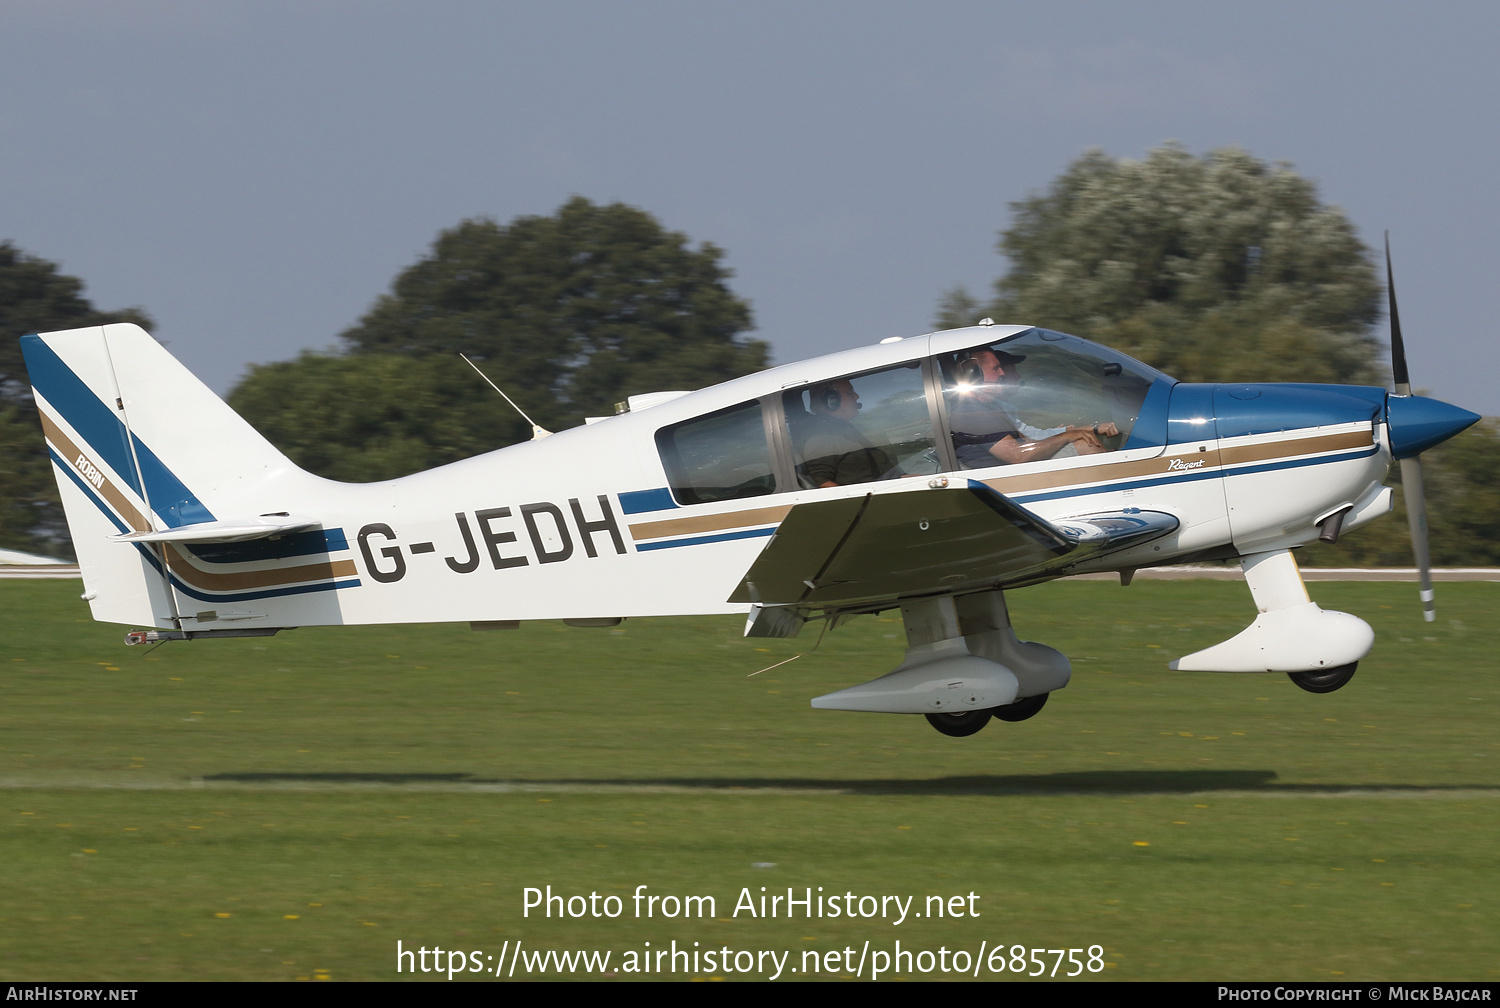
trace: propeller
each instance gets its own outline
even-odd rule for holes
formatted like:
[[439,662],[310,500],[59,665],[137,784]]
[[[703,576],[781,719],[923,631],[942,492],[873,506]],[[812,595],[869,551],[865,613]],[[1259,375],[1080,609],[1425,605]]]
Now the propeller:
[[[1418,570],[1424,621],[1435,621],[1435,599],[1431,579],[1429,537],[1422,472],[1419,454],[1400,458],[1400,468],[1414,556]],[[1388,230],[1385,234],[1385,249],[1392,370],[1395,396],[1408,397],[1412,395],[1403,340],[1400,328]]]

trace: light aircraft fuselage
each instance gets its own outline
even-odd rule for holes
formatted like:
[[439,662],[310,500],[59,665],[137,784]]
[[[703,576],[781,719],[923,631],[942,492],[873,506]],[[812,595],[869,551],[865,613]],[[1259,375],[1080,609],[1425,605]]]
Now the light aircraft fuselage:
[[[1337,643],[1265,658],[1267,644],[1247,638],[1209,663],[1215,670],[1309,672],[1352,665],[1370,646],[1365,632],[1310,603],[1286,550],[1368,522],[1391,508],[1384,477],[1393,458],[1412,456],[1473,422],[1474,415],[1433,400],[1362,386],[1183,383],[1096,343],[1034,327],[983,325],[879,343],[783,366],[693,392],[637,396],[616,416],[397,480],[348,485],[299,470],[136,326],[116,325],[25,337],[25,353],[95,619],[154,627],[152,638],[239,634],[310,625],[427,622],[497,625],[544,618],[599,625],[630,617],[747,612],[751,635],[791,636],[807,621],[901,607],[908,625],[908,659],[896,673],[909,700],[849,701],[864,709],[931,713],[943,677],[987,683],[959,713],[1003,708],[1066,683],[1066,666],[1013,638],[1000,592],[1068,574],[1243,557],[1263,620],[1294,609]],[[1302,635],[1307,626],[1265,625],[1260,636]]]

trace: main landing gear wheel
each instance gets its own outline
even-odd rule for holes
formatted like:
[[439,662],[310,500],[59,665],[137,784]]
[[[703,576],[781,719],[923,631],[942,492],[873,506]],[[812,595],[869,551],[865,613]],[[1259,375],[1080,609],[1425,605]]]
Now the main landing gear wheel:
[[1325,670],[1287,673],[1292,682],[1305,691],[1322,694],[1336,691],[1348,683],[1355,673],[1358,663],[1356,662]]
[[1016,701],[1008,705],[992,709],[990,713],[994,717],[1007,722],[1019,722],[1031,718],[1044,707],[1050,694],[1044,693]]
[[952,713],[925,714],[926,718],[932,726],[945,735],[956,737],[963,737],[972,735],[983,729],[990,720],[991,712],[984,710],[971,710]]

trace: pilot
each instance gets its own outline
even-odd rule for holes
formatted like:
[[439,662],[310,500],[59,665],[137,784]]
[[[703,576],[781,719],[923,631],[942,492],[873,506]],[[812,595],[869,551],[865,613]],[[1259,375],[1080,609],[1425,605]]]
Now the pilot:
[[1116,436],[1119,432],[1113,421],[1040,430],[1014,418],[1004,403],[1005,397],[1019,382],[1019,367],[1025,356],[985,347],[961,353],[958,362],[958,383],[949,405],[956,455],[968,469],[1049,459],[1057,456],[1098,454],[1107,451],[1100,438]]
[[806,483],[814,487],[830,487],[857,484],[881,479],[892,467],[889,457],[883,450],[872,445],[852,422],[862,406],[851,382],[846,378],[814,385],[810,390],[811,417],[801,444],[802,463],[800,471]]

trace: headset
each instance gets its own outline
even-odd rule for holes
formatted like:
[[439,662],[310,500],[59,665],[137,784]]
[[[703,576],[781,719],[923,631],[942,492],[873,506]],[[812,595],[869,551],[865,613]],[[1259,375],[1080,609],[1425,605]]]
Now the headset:
[[[812,387],[811,396],[813,404],[828,414],[836,414],[842,407],[845,395],[836,387],[836,383],[828,383]],[[863,404],[858,403],[856,394],[856,408],[860,408]]]
[[1011,369],[1025,360],[1025,356],[1011,353],[986,346],[962,351],[955,365],[955,375],[958,383],[964,385],[976,385],[985,383],[984,369],[976,357],[981,352],[992,353],[1002,368]]
[[984,382],[984,371],[976,356],[977,351],[967,351],[959,360],[956,365],[956,378],[958,383],[962,385],[976,385]]

